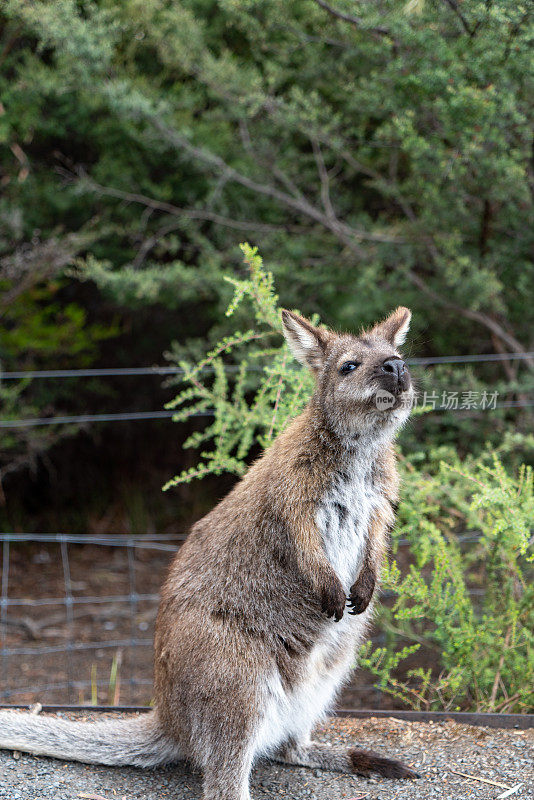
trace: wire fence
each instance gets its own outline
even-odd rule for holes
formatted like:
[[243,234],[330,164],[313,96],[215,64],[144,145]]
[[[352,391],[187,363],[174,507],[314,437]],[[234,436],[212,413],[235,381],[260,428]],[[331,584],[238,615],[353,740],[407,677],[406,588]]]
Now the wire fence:
[[[159,589],[170,560],[187,534],[170,534],[153,537],[118,534],[114,535],[40,534],[8,532],[0,534],[2,556],[0,606],[0,704],[55,704],[148,705],[151,699],[153,630],[158,606]],[[358,670],[343,698],[343,707],[384,707],[385,696],[372,684],[370,675]],[[378,645],[384,644],[384,634],[377,631],[372,640]],[[474,541],[477,532],[461,537],[461,541]],[[401,549],[410,545],[406,538],[396,542]],[[395,595],[385,592],[381,599],[386,602]]]
[[[184,374],[185,369],[175,366],[162,366],[156,365],[145,367],[103,368],[36,370],[2,371],[0,368],[0,380],[19,380],[76,378],[89,377],[109,377],[144,376],[155,375],[159,376]],[[450,355],[435,357],[414,357],[406,359],[408,364],[426,366],[442,364],[499,362],[534,359],[534,351],[530,352],[518,352],[502,353]],[[225,370],[231,372],[240,370],[237,365],[226,365]],[[204,367],[202,371],[209,371],[210,367]],[[257,370],[263,369],[258,365]],[[250,369],[255,368],[251,364]]]
[[[63,415],[35,418],[20,418],[0,420],[0,428],[27,428],[56,425],[82,425],[90,423],[104,423],[172,419],[179,414],[176,410],[158,410],[152,411],[115,412],[98,414]],[[523,396],[520,400],[509,399],[501,401],[494,400],[482,406],[472,408],[468,406],[459,405],[452,407],[447,406],[427,407],[425,413],[436,415],[453,413],[457,415],[466,417],[478,415],[482,412],[489,412],[499,409],[522,409],[534,407],[534,400]],[[211,408],[204,411],[193,412],[188,416],[198,418],[214,417],[215,413]]]
[[[53,703],[84,705],[88,703],[149,705],[151,699],[153,630],[159,596],[157,591],[143,591],[148,574],[160,584],[169,560],[186,536],[182,533],[153,538],[118,535],[90,536],[67,534],[37,534],[3,533],[0,537],[2,545],[2,576],[0,610],[0,654],[2,675],[0,702],[8,704]],[[351,687],[349,704],[381,706],[381,694],[369,681],[369,676],[359,675],[358,685]],[[104,567],[124,590],[113,594],[97,594],[98,577]],[[82,551],[88,551],[94,571],[88,575]],[[109,547],[123,556],[110,567]],[[50,549],[45,559],[38,548],[46,544]],[[149,558],[139,565],[138,553],[149,554]],[[360,694],[364,694],[365,702],[357,702]],[[80,568],[85,578],[84,582],[79,580]],[[48,568],[43,575],[43,559]]]
[[[18,704],[35,702],[52,703],[146,705],[151,700],[153,628],[157,611],[159,587],[170,559],[185,538],[185,534],[149,536],[117,534],[93,535],[6,532],[0,534],[2,558],[0,596],[0,702]],[[0,380],[22,380],[120,376],[172,375],[183,372],[179,367],[154,367],[0,372]],[[1,428],[161,419],[171,419],[176,411],[161,410],[0,420]],[[370,676],[359,672],[344,705],[348,707],[366,706],[383,707],[384,696],[370,683]],[[410,359],[408,363],[422,365],[534,359],[534,352]],[[512,408],[534,405],[529,398],[497,402],[492,408]],[[374,643],[383,644],[384,634],[376,633]],[[402,539],[396,543],[403,549],[409,545],[408,540]],[[476,534],[468,534],[466,541],[477,539]],[[211,412],[207,410],[198,416],[209,416]]]
[[[177,410],[161,410],[158,411],[122,412],[114,413],[71,415],[62,415],[47,417],[19,419],[0,420],[0,428],[22,428],[69,424],[74,425],[80,425],[90,423],[102,423],[149,420],[171,419],[177,415]],[[473,416],[488,411],[499,409],[529,408],[534,406],[534,400],[524,398],[520,400],[512,400],[496,401],[481,408],[453,408],[439,407],[427,409],[427,413],[437,414],[454,413],[466,416]],[[189,417],[213,417],[215,411],[208,409],[202,412],[192,412]]]
[[[67,415],[63,414],[29,418],[13,418],[0,420],[0,427],[9,429],[38,427],[56,425],[80,425],[100,423],[143,421],[172,419],[177,411],[165,410],[132,411]],[[5,371],[0,370],[0,381],[46,379],[54,380],[67,378],[148,376],[153,375],[160,376],[184,374],[185,370],[181,367],[167,366],[145,367],[69,369]],[[495,353],[489,354],[470,354],[451,356],[411,358],[406,360],[410,365],[425,366],[460,363],[471,364],[475,363],[534,360],[534,352]],[[495,402],[483,410],[509,409],[534,407],[534,400],[527,396],[523,396],[519,399],[507,399]],[[471,416],[478,413],[478,409],[460,407],[456,409],[436,407],[429,410],[434,414],[455,411],[465,416]],[[201,412],[196,412],[191,416],[204,417],[213,416],[213,410],[207,409]],[[225,365],[225,371],[232,373],[240,368],[235,365]],[[211,367],[204,367],[202,371],[212,371]],[[258,365],[257,370],[263,369]]]
[[0,612],[0,661],[2,674],[0,703],[48,702],[126,702],[144,705],[150,702],[152,636],[158,601],[158,588],[170,559],[186,536],[172,535],[154,538],[119,535],[89,536],[62,534],[37,534],[3,533],[0,537],[2,556]]

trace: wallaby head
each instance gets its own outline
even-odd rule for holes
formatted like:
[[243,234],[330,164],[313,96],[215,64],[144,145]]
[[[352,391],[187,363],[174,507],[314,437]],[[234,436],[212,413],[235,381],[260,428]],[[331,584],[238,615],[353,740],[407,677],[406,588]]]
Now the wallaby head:
[[321,422],[339,437],[352,439],[359,434],[387,432],[400,427],[409,416],[414,394],[410,373],[398,349],[404,343],[411,319],[411,312],[406,307],[399,307],[383,321],[358,336],[346,333],[339,334],[314,325],[308,320],[290,311],[282,310],[283,333],[293,354],[303,364],[312,370],[316,379],[316,389],[312,402],[315,411],[322,416]]

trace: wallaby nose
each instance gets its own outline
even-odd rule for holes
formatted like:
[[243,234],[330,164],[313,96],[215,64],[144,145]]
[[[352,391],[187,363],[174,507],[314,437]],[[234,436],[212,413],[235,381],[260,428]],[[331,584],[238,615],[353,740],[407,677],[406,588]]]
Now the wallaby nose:
[[381,368],[383,372],[390,375],[397,385],[404,389],[408,387],[408,373],[406,364],[401,358],[389,358],[384,361]]
[[393,373],[399,378],[405,370],[406,366],[405,362],[398,358],[391,358],[384,361],[382,365],[382,371],[389,373]]

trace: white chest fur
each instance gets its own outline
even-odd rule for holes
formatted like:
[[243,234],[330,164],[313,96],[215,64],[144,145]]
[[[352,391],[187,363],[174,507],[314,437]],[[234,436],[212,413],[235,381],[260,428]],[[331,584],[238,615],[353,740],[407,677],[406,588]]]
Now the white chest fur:
[[336,474],[317,511],[316,522],[321,532],[326,553],[329,560],[347,593],[357,577],[364,554],[370,521],[373,514],[383,501],[382,493],[372,480],[371,466],[355,458],[348,466]]
[[[313,726],[331,707],[336,694],[348,675],[355,659],[357,646],[364,636],[372,611],[372,603],[363,614],[352,616],[346,613],[340,622],[329,621],[303,666],[302,679],[289,691],[285,690],[277,670],[267,678],[264,688],[264,716],[256,734],[255,755],[269,754],[290,737],[299,741],[306,741]],[[383,495],[372,476],[371,459],[356,458],[339,470],[321,502],[316,515],[316,522],[321,532],[326,553],[347,594],[358,575],[364,556],[371,518],[374,512],[383,502]]]

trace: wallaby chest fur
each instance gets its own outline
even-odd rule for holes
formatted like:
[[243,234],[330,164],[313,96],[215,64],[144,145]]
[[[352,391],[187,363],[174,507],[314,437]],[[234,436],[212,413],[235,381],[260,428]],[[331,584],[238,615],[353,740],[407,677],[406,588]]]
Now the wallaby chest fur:
[[[284,332],[294,354],[316,373],[317,389],[303,413],[292,422],[226,497],[195,525],[174,560],[162,589],[154,642],[154,710],[148,722],[125,729],[129,744],[123,746],[116,731],[101,726],[91,740],[90,726],[64,722],[58,724],[0,712],[0,746],[102,763],[150,765],[177,758],[188,758],[204,770],[204,800],[249,800],[248,777],[253,761],[264,754],[286,762],[367,774],[372,770],[391,777],[415,777],[415,773],[399,762],[360,749],[327,749],[309,739],[315,723],[331,709],[339,689],[347,679],[370,620],[382,560],[398,496],[398,482],[393,445],[394,432],[406,421],[413,392],[408,372],[396,348],[403,342],[410,318],[408,310],[401,308],[361,337],[333,334],[288,311],[283,313]],[[385,411],[376,407],[377,392],[386,392],[392,400]]]
[[[319,628],[309,651],[303,656],[299,672],[291,686],[285,686],[279,670],[274,668],[266,683],[265,694],[265,716],[258,732],[257,748],[260,754],[270,754],[283,742],[289,738],[300,740],[307,737],[317,720],[330,709],[340,687],[347,679],[354,664],[358,644],[362,641],[372,610],[371,602],[363,614],[356,616],[345,615],[338,623],[324,625]],[[343,468],[335,471],[323,496],[319,501],[315,519],[321,535],[327,557],[348,594],[362,567],[366,549],[372,515],[387,502],[382,485],[367,462],[368,453],[361,452],[348,453],[343,461]]]
[[355,580],[362,562],[368,538],[371,518],[383,505],[385,500],[384,485],[388,476],[383,475],[376,467],[377,452],[369,443],[362,442],[360,446],[347,454],[343,468],[335,471],[328,487],[319,503],[316,515],[316,524],[321,533],[327,556],[347,594]]

